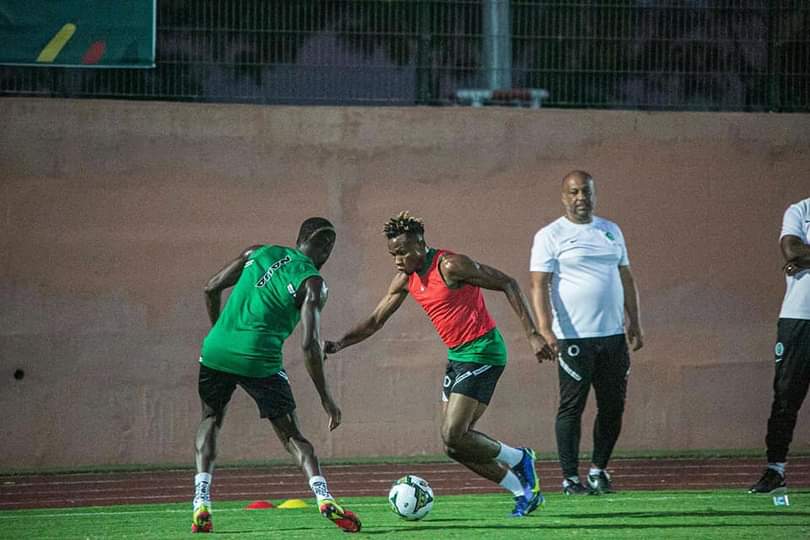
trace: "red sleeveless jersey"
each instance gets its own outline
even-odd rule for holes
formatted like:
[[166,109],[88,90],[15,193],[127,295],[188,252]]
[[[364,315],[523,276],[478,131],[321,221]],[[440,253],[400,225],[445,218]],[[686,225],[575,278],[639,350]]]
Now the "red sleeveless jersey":
[[483,296],[479,287],[465,284],[459,288],[451,289],[445,283],[438,269],[438,263],[444,254],[451,254],[445,250],[436,250],[427,272],[423,276],[415,272],[409,276],[408,288],[409,292],[425,311],[445,344],[449,349],[477,339],[497,326],[486,308]]

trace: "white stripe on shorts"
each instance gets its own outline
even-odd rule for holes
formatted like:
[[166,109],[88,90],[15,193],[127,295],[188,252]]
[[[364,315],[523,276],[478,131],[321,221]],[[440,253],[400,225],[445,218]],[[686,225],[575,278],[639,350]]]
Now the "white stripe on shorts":
[[452,389],[459,383],[463,381],[471,376],[477,376],[485,372],[490,369],[493,365],[483,365],[483,366],[474,370],[466,372],[457,378],[450,389],[450,392],[452,392]]
[[558,358],[559,364],[565,372],[575,380],[580,382],[582,379],[581,375],[574,371],[568,364],[564,362],[561,355]]

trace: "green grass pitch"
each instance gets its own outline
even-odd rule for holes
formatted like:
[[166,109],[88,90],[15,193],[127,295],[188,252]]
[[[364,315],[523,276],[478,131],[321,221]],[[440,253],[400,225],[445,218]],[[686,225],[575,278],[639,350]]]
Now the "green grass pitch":
[[[353,536],[357,538],[384,539],[466,539],[475,538],[512,539],[535,538],[549,539],[564,538],[629,539],[669,538],[678,539],[787,539],[810,538],[810,491],[789,492],[790,507],[776,507],[769,496],[755,496],[737,490],[685,491],[623,492],[605,496],[565,497],[556,493],[549,494],[544,508],[523,519],[510,519],[511,498],[504,494],[438,496],[432,512],[420,522],[405,522],[392,513],[384,497],[360,497],[344,499],[343,503],[358,514],[363,522],[363,531]],[[0,511],[0,539],[110,539],[145,538],[164,539],[193,538],[190,529],[191,514],[190,503],[179,504],[122,506],[14,511]],[[345,534],[321,517],[310,500],[308,509],[244,510],[246,502],[214,502],[214,537],[307,539],[348,538]]]

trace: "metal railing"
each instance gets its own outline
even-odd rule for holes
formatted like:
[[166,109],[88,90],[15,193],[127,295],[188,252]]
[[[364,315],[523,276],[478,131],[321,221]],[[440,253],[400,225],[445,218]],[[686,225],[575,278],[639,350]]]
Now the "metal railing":
[[293,104],[411,105],[456,103],[458,90],[510,88],[547,90],[543,106],[646,109],[810,112],[810,2],[799,0],[609,0],[605,1],[511,0],[158,0],[157,67],[151,70],[0,67],[0,95],[27,95]]

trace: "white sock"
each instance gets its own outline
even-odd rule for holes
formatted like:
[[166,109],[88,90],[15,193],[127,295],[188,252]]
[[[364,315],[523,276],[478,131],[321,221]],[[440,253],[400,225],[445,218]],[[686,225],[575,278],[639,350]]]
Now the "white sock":
[[315,495],[318,503],[320,503],[324,499],[334,499],[328,488],[326,480],[323,476],[314,476],[309,479],[309,483],[310,487]]
[[604,469],[593,467],[592,466],[589,470],[589,476],[596,476],[603,472],[605,470]]
[[193,502],[194,509],[198,508],[202,504],[210,505],[210,487],[212,480],[212,475],[208,473],[197,473],[194,478],[195,486],[195,494]]
[[785,467],[786,463],[782,462],[780,463],[768,463],[768,468],[776,471],[777,472],[784,478],[785,474]]
[[500,449],[498,454],[495,458],[496,461],[508,465],[510,468],[515,466],[523,459],[523,451],[509,446],[504,443],[500,442]]
[[506,475],[504,477],[499,483],[500,486],[513,493],[514,496],[524,496],[524,489],[521,482],[515,474],[511,471],[507,471]]

